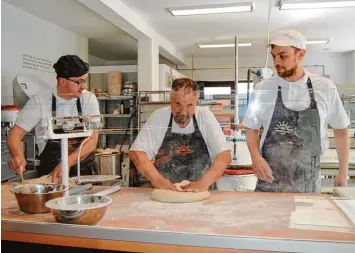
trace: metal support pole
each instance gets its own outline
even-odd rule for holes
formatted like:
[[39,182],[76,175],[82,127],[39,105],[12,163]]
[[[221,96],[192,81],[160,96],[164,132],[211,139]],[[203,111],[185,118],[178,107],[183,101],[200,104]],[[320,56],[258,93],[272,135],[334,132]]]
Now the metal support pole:
[[239,120],[239,116],[238,109],[239,111],[238,90],[239,74],[238,70],[239,66],[238,57],[239,52],[238,47],[238,38],[239,37],[235,36],[235,111],[234,122],[237,132],[238,130]]
[[[62,183],[64,186],[69,188],[69,175],[68,156],[68,138],[62,138],[61,141],[61,146],[62,170]],[[63,196],[69,196],[69,191],[65,191],[65,195]]]
[[194,80],[194,56],[192,53],[192,65],[191,72],[192,70],[192,75],[191,79]]

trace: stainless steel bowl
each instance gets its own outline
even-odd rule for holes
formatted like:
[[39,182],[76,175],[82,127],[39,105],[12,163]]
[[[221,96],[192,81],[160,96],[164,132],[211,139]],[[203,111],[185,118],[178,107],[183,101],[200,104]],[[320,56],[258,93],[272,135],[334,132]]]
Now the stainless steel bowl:
[[111,198],[107,196],[101,196],[92,194],[90,195],[81,195],[65,197],[50,200],[44,205],[51,210],[57,222],[61,223],[65,223],[83,225],[96,225],[101,221],[105,214],[109,206],[112,202]]
[[31,213],[46,213],[51,211],[45,205],[46,202],[52,199],[58,198],[64,196],[65,191],[69,189],[61,184],[22,184],[24,185],[19,185],[15,187],[10,190],[15,196],[17,200],[19,207],[22,212]]

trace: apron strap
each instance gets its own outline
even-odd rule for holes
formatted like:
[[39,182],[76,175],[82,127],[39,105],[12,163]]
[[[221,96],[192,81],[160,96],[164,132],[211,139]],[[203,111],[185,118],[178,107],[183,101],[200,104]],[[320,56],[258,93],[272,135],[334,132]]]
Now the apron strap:
[[56,117],[56,96],[55,98],[54,94],[52,94],[52,117]]
[[171,113],[170,120],[168,126],[167,133],[171,133],[172,129],[172,122],[173,116]]
[[[82,116],[82,110],[81,105],[80,98],[77,98],[76,103],[78,114],[80,116]],[[83,120],[80,118],[79,120],[81,124]]]
[[308,76],[307,82],[307,86],[309,91],[311,102],[311,109],[316,109],[317,107],[315,99],[313,87],[311,81],[309,77]]
[[[56,117],[56,96],[55,98],[54,94],[52,94],[52,116],[53,118]],[[54,124],[56,124],[56,121],[54,121]]]
[[[56,117],[56,98],[53,93],[52,96],[52,117]],[[76,105],[78,114],[80,116],[82,116],[82,109],[80,101],[80,99],[79,97],[76,101]],[[80,119],[81,124],[82,123],[82,119]]]
[[194,131],[200,130],[199,129],[195,115],[194,113],[193,115],[193,119],[194,127]]
[[277,100],[278,102],[282,102],[282,95],[281,88],[282,87],[278,86]]

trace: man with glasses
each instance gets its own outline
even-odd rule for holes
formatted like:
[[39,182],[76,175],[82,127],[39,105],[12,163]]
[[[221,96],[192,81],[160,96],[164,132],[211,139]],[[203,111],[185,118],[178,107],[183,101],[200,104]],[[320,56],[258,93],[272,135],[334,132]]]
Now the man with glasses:
[[[90,92],[86,90],[88,77],[89,65],[76,55],[63,55],[53,66],[56,72],[57,84],[56,89],[43,91],[31,97],[22,110],[19,112],[17,122],[10,132],[7,141],[12,157],[9,164],[11,169],[18,174],[23,175],[25,169],[26,163],[22,149],[21,141],[26,134],[35,128],[36,140],[40,161],[40,165],[38,169],[39,176],[48,175],[52,178],[52,182],[61,182],[61,153],[60,140],[45,140],[40,134],[40,129],[49,116],[57,117],[64,116],[75,116],[98,115],[100,114],[98,102],[96,96]],[[81,151],[81,164],[80,162],[81,175],[91,175],[98,174],[98,168],[94,158],[93,152],[96,148],[98,139],[98,131],[94,131],[92,138],[85,142]],[[77,174],[76,163],[77,165],[78,147],[84,138],[69,139],[68,159],[70,170],[70,176],[74,176]]]

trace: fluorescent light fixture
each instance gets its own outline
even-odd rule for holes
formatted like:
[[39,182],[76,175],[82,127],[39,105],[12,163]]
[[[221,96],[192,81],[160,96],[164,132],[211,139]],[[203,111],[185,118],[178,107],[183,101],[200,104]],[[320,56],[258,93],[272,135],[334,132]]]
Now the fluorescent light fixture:
[[169,10],[173,16],[178,16],[196,15],[213,14],[229,13],[244,12],[251,12],[253,9],[253,3],[251,2],[246,2],[242,3],[228,4],[206,5],[201,5],[182,7],[169,8]]
[[329,39],[316,39],[314,40],[309,40],[305,43],[308,44],[327,44],[329,41]]
[[[235,44],[206,44],[202,45],[198,45],[199,48],[222,48],[235,47]],[[252,43],[238,43],[238,47],[248,47],[252,46]]]
[[284,10],[305,9],[315,9],[332,8],[353,7],[355,7],[355,1],[353,0],[345,0],[337,1],[333,0],[333,1],[328,0],[324,1],[315,1],[307,2],[303,0],[304,1],[282,1],[280,4],[280,10]]

